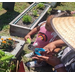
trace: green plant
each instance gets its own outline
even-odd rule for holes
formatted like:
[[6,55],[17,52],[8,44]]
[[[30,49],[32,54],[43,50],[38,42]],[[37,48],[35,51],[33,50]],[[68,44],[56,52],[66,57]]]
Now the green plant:
[[37,8],[42,9],[44,9],[45,5],[43,3],[39,3],[38,5],[37,3]]
[[37,13],[37,10],[33,10],[33,15],[37,17],[38,16],[40,15]]
[[28,23],[32,21],[32,17],[28,15],[23,16],[23,20],[22,18],[23,22]]
[[0,50],[0,72],[10,72],[12,69],[13,71],[16,66],[14,63],[14,61],[9,60],[11,59],[15,56],[9,53],[5,53],[4,51]]
[[[14,48],[16,44],[15,45],[15,40],[14,40],[11,38],[6,38],[8,39],[1,38],[0,47],[2,49],[13,49]],[[13,48],[13,46],[14,46],[14,47]]]

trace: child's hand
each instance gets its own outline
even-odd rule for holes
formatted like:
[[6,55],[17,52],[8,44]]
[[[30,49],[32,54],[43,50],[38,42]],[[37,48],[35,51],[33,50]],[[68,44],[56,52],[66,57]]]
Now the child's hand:
[[31,37],[28,33],[24,38],[25,41],[27,41],[28,37],[31,41]]

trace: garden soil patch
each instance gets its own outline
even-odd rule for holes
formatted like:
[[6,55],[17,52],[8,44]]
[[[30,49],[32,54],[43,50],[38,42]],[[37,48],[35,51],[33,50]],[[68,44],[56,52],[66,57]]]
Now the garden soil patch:
[[[36,16],[32,15],[32,12],[29,12],[28,15],[32,16],[32,22],[30,23],[25,23],[22,21],[22,17],[17,23],[17,25],[25,26],[26,27],[30,27],[31,25],[38,17],[34,17]],[[43,10],[41,10],[37,13],[40,14],[41,14]]]
[[32,17],[32,19],[31,23],[26,23],[22,21],[22,18],[15,24],[19,25],[27,27],[30,27],[33,22],[37,19],[38,19],[38,18],[43,11],[45,9],[39,9],[38,8],[37,13],[39,16],[34,16],[33,13],[33,9],[29,10],[31,11],[28,11],[26,15],[28,15]]

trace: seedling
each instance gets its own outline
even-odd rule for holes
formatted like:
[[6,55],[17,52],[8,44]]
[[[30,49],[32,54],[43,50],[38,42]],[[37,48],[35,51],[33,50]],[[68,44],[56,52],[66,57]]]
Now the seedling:
[[44,9],[45,5],[43,3],[39,3],[37,6],[38,9]]
[[29,23],[32,21],[32,17],[28,15],[26,15],[22,17],[24,18],[22,20],[24,21],[22,22]]
[[33,14],[36,18],[39,14],[37,12],[37,10],[33,10]]

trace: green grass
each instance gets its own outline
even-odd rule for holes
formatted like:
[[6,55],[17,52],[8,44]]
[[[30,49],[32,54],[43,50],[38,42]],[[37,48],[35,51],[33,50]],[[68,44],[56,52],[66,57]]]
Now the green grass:
[[71,10],[71,11],[75,10],[75,2],[60,2],[60,4],[54,9],[65,10]]
[[20,13],[30,5],[29,3],[25,2],[16,2],[15,5],[14,11],[15,9],[15,11]]

